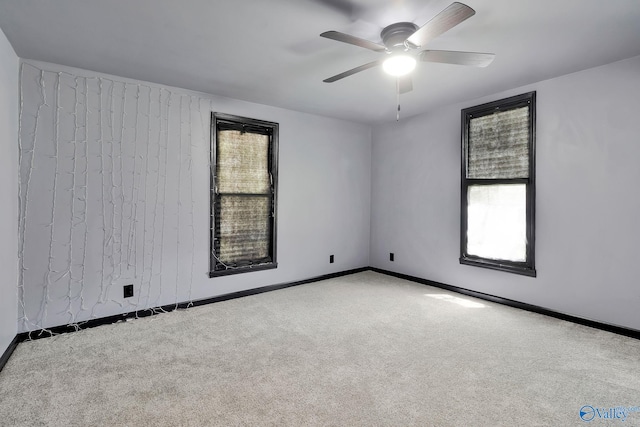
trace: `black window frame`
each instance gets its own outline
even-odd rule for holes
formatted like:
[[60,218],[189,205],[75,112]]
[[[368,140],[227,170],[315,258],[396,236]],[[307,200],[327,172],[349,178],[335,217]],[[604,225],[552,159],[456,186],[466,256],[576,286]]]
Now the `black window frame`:
[[[536,187],[535,171],[536,107],[536,91],[530,92],[472,107],[461,110],[462,159],[461,170],[461,210],[460,233],[460,264],[482,267],[497,270],[534,277],[536,276],[535,261],[535,209]],[[491,259],[467,254],[467,218],[468,188],[473,185],[518,184],[526,183],[526,236],[527,240],[526,253],[526,260],[521,262]],[[529,106],[529,134],[528,138],[529,162],[528,178],[506,179],[467,179],[469,131],[470,120],[500,111],[506,111],[525,106]]]
[[[277,208],[279,123],[261,120],[223,113],[212,112],[211,116],[210,178],[210,242],[209,265],[209,278],[277,268]],[[226,266],[220,262],[216,256],[216,251],[219,246],[219,242],[216,237],[216,230],[219,230],[219,218],[215,216],[216,204],[220,202],[216,194],[217,138],[218,128],[239,130],[243,132],[248,132],[264,134],[269,136],[269,168],[271,179],[271,207],[269,221],[270,233],[269,258],[255,261],[249,260],[245,263]]]

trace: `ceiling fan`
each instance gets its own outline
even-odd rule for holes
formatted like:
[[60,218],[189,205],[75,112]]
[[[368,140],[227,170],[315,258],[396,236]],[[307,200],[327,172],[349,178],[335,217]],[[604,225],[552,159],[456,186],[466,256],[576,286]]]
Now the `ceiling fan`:
[[399,22],[386,26],[380,33],[383,45],[336,31],[323,32],[320,36],[326,38],[350,44],[377,52],[386,54],[386,58],[379,59],[338,74],[324,80],[328,84],[368,69],[380,66],[390,75],[397,77],[397,95],[413,90],[413,84],[410,74],[414,69],[418,60],[424,62],[436,62],[481,67],[485,67],[493,61],[495,55],[490,53],[467,52],[435,50],[423,50],[416,52],[430,41],[474,15],[475,11],[467,5],[458,2],[454,2],[421,27],[409,22]]

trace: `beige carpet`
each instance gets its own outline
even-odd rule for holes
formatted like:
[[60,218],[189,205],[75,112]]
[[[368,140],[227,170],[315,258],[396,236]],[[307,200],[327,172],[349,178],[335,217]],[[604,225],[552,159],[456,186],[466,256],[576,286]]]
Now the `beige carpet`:
[[[0,376],[0,426],[499,426],[640,426],[640,413],[632,410],[640,405],[640,341],[474,299],[371,272],[366,272],[311,284],[20,344]],[[626,407],[626,420],[600,418],[606,409]],[[579,417],[582,407],[585,418],[594,417],[588,424]]]

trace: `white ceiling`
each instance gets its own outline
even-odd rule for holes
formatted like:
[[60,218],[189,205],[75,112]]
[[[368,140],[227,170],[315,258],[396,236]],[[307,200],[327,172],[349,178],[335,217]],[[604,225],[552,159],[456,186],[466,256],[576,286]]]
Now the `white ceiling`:
[[[370,123],[395,119],[395,81],[378,69],[371,69],[331,84],[323,83],[322,79],[378,58],[381,54],[319,37],[322,31],[337,30],[380,43],[379,31],[388,24],[399,21],[411,21],[421,26],[454,0],[179,0],[0,0],[0,25],[19,57],[50,62],[306,112]],[[439,106],[474,98],[622,59],[640,55],[640,0],[462,0],[476,10],[476,15],[431,42],[426,48],[434,49],[491,52],[497,54],[494,62],[485,69],[433,63],[420,63],[414,74],[414,90],[401,98],[403,117],[409,117]],[[355,5],[356,12],[350,15],[342,6]]]

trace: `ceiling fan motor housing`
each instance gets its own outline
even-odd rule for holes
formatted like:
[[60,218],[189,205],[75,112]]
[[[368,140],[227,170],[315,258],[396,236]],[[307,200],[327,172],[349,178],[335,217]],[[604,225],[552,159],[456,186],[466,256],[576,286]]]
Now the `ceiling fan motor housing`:
[[389,25],[381,31],[381,37],[384,45],[389,51],[406,50],[405,42],[407,38],[411,36],[418,28],[416,24],[409,22],[400,22]]

